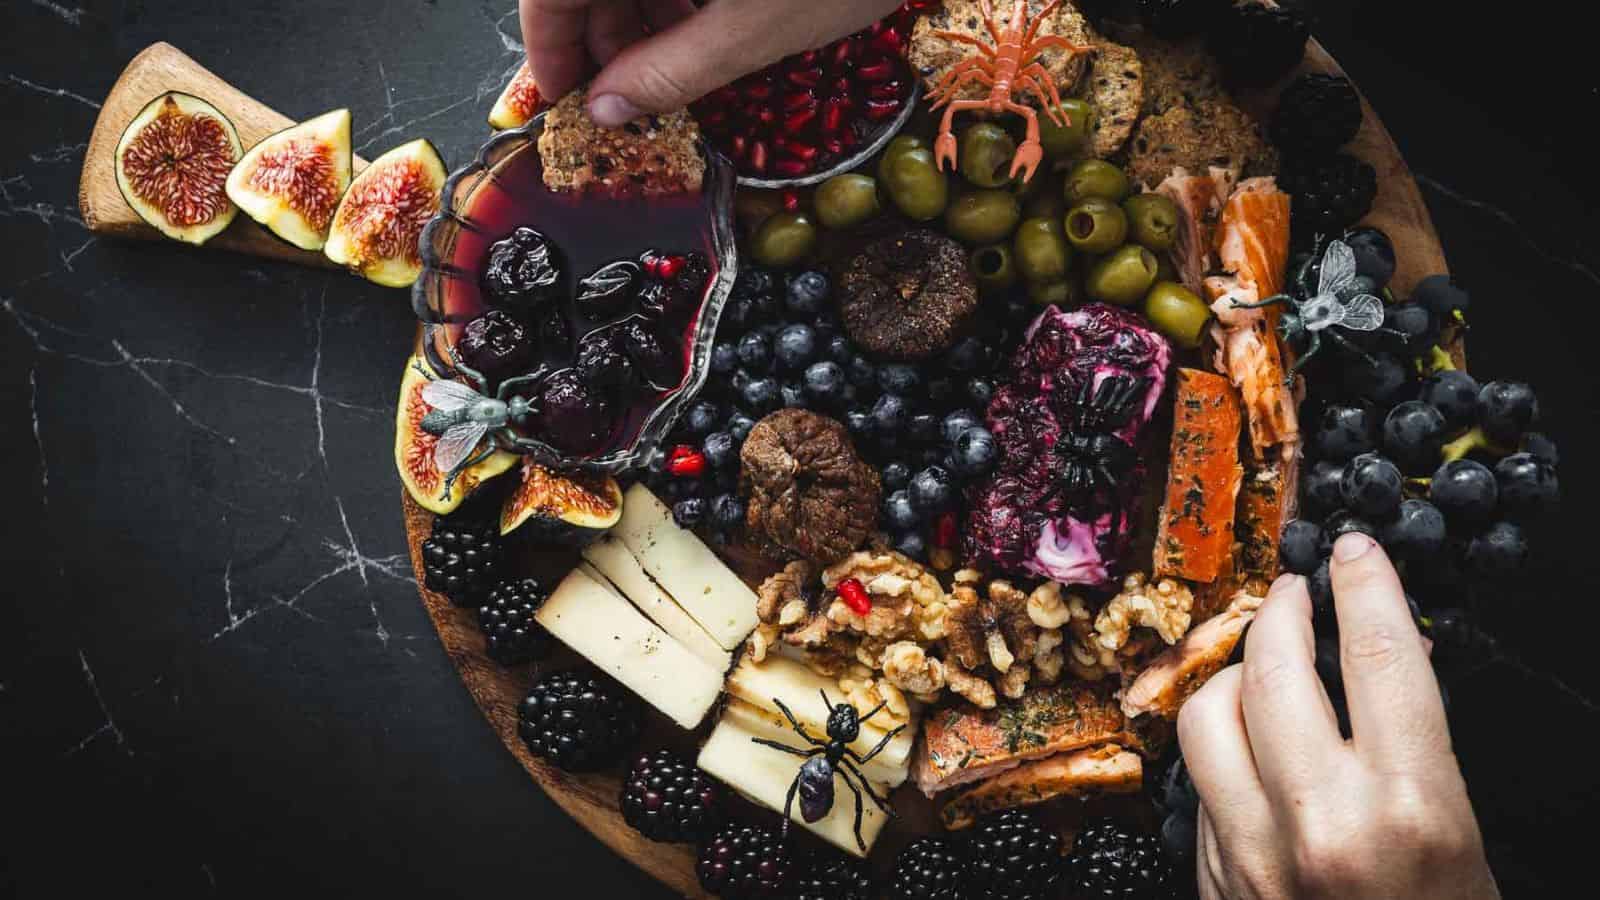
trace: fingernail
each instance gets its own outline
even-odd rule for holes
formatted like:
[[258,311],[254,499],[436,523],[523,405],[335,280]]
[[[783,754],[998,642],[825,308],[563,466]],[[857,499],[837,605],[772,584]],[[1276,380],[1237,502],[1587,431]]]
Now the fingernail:
[[1346,563],[1356,560],[1368,552],[1376,544],[1371,538],[1364,534],[1352,532],[1341,536],[1335,544],[1333,550],[1333,557],[1337,562]]
[[1290,573],[1283,573],[1275,579],[1269,589],[1269,595],[1276,594],[1290,588],[1300,576]]
[[643,111],[626,98],[618,94],[608,93],[590,99],[589,108],[590,116],[597,124],[607,127],[618,127],[643,115]]

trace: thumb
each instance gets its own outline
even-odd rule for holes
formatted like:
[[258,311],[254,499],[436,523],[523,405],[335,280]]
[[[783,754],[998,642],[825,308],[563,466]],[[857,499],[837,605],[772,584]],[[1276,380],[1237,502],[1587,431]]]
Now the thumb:
[[707,5],[663,31],[627,47],[600,72],[589,89],[591,117],[601,126],[618,126],[646,112],[663,113],[678,109],[715,89],[776,60],[864,27],[897,4],[886,0],[810,0],[722,0]]

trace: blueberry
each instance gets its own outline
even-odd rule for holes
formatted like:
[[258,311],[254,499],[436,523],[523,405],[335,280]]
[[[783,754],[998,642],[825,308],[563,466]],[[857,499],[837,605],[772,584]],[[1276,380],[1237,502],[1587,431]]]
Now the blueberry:
[[742,412],[735,411],[729,418],[727,422],[727,430],[737,442],[742,443],[748,437],[749,433],[756,423],[754,419]]
[[844,420],[847,429],[855,440],[859,442],[870,439],[873,433],[874,421],[871,411],[858,408],[849,410],[845,413]]
[[753,374],[762,374],[771,370],[773,363],[773,353],[771,345],[764,335],[758,331],[750,331],[741,337],[737,345],[737,352],[742,367]]
[[951,454],[939,446],[927,446],[918,451],[918,461],[922,467],[935,466],[942,466],[946,471],[954,472],[956,468]]
[[753,305],[750,298],[735,295],[731,297],[725,306],[719,322],[718,330],[719,334],[736,334],[742,332],[753,322]]
[[879,397],[872,409],[875,430],[881,435],[896,434],[906,426],[909,416],[909,408],[904,399],[896,394],[886,393]]
[[763,294],[771,294],[776,288],[776,282],[773,276],[769,271],[759,268],[745,268],[739,271],[732,289],[732,295],[736,297],[752,297]]
[[901,363],[890,363],[879,368],[877,381],[880,388],[885,392],[909,397],[915,395],[922,382],[921,373],[913,366]]
[[911,499],[919,512],[930,515],[943,511],[950,506],[954,499],[955,493],[950,473],[941,466],[934,465],[921,470],[913,476],[909,488]]
[[975,377],[968,380],[965,385],[966,399],[977,409],[987,408],[993,396],[994,390],[994,384],[992,380],[980,377]]
[[804,324],[790,324],[779,331],[775,341],[775,354],[779,367],[788,371],[800,371],[810,364],[816,357],[818,343],[813,328]]
[[904,461],[891,461],[883,466],[880,472],[880,479],[884,490],[890,492],[899,491],[908,485],[911,475],[911,468]]
[[734,392],[741,394],[747,385],[754,380],[756,376],[741,367],[734,372],[730,378],[729,383]]
[[1294,574],[1310,576],[1328,553],[1328,541],[1322,527],[1315,522],[1297,518],[1286,525],[1280,540],[1280,557],[1286,570]]
[[906,426],[907,436],[912,443],[919,445],[932,445],[938,443],[940,436],[940,418],[932,413],[919,413],[911,416]]
[[920,525],[921,518],[907,490],[901,489],[893,492],[885,499],[883,512],[886,524],[894,531],[911,531]]
[[829,360],[812,364],[805,371],[803,378],[804,389],[809,397],[821,403],[837,402],[841,400],[846,385],[844,369],[837,363]]
[[813,316],[822,309],[828,295],[829,287],[828,279],[822,272],[808,271],[799,274],[789,281],[787,292],[787,306],[791,313],[800,316]]
[[758,295],[754,298],[753,312],[758,320],[769,322],[781,318],[783,311],[783,299],[775,292]]
[[847,376],[851,383],[861,388],[871,388],[875,386],[877,370],[875,366],[863,356],[854,354],[846,365]]
[[746,411],[755,416],[763,416],[778,409],[783,400],[780,386],[776,379],[768,377],[752,379],[741,391],[741,399]]
[[735,494],[729,493],[720,495],[713,499],[710,510],[712,524],[719,529],[728,530],[740,527],[744,524],[746,512],[745,503]]
[[707,463],[714,469],[723,469],[736,465],[739,459],[738,452],[738,442],[730,432],[718,431],[707,435],[702,444],[702,451]]
[[958,341],[952,346],[946,357],[946,365],[952,371],[960,373],[969,373],[982,371],[989,368],[991,361],[991,349],[977,336],[969,336]]
[[787,408],[808,408],[807,400],[804,388],[801,383],[793,381],[783,381],[780,387],[783,405]]
[[848,338],[842,335],[834,335],[827,339],[824,346],[824,353],[827,358],[842,365],[848,363],[853,355],[852,346]]
[[998,448],[993,434],[981,426],[974,426],[964,430],[957,438],[952,449],[952,459],[956,467],[956,474],[969,478],[984,475],[992,469],[998,457]]
[[915,531],[909,531],[898,536],[893,543],[893,549],[905,556],[920,562],[926,560],[927,556],[926,542],[922,535]]
[[702,437],[712,432],[718,425],[722,418],[723,413],[716,403],[702,399],[691,404],[684,417],[684,427],[688,434],[694,437]]
[[739,365],[739,358],[736,345],[728,342],[719,342],[713,346],[710,359],[711,371],[718,374],[729,374]]
[[942,423],[942,439],[946,444],[953,445],[958,437],[969,428],[982,424],[978,417],[971,411],[967,409],[958,409],[946,415]]
[[956,383],[951,378],[937,378],[929,381],[927,387],[927,396],[930,402],[936,406],[941,406],[953,402],[959,402]]
[[700,497],[692,497],[680,500],[673,504],[672,511],[674,520],[681,528],[693,528],[698,525],[704,520],[707,510],[707,503],[705,499]]

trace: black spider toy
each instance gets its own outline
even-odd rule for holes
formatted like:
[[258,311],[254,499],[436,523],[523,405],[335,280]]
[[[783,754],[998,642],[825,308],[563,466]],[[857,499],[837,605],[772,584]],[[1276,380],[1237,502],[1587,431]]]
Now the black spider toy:
[[1072,415],[1056,448],[1062,460],[1055,492],[1075,504],[1091,503],[1099,494],[1115,491],[1138,462],[1135,449],[1115,433],[1126,424],[1144,399],[1152,379],[1119,375],[1103,378],[1096,388],[1090,378],[1083,379],[1071,406]]
[[[886,705],[882,702],[862,717],[848,702],[834,705],[822,691],[822,700],[829,711],[826,742],[808,733],[784,703],[774,697],[773,701],[798,735],[811,745],[810,749],[792,747],[776,741],[760,738],[751,738],[756,743],[806,758],[787,793],[783,815],[783,831],[786,838],[793,802],[798,792],[803,819],[809,823],[816,822],[828,814],[834,803],[834,776],[836,771],[855,796],[854,832],[859,846],[864,852],[867,846],[860,832],[864,808],[862,790],[886,813],[892,816],[893,812],[886,799],[877,795],[857,766],[865,764],[878,755],[905,726],[898,726],[888,732],[870,752],[862,756],[848,746],[860,736],[860,723],[869,720]],[[860,784],[860,790],[851,779],[852,774]]]

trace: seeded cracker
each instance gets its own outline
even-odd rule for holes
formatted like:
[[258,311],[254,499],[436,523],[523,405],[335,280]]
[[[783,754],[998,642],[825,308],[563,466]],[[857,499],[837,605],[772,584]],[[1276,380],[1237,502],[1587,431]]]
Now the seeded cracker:
[[698,148],[699,130],[685,109],[662,115],[647,115],[617,128],[604,128],[593,123],[587,112],[586,88],[580,88],[564,96],[547,114],[538,147],[543,163],[545,184],[554,191],[639,192],[650,195],[699,191],[706,166]]

